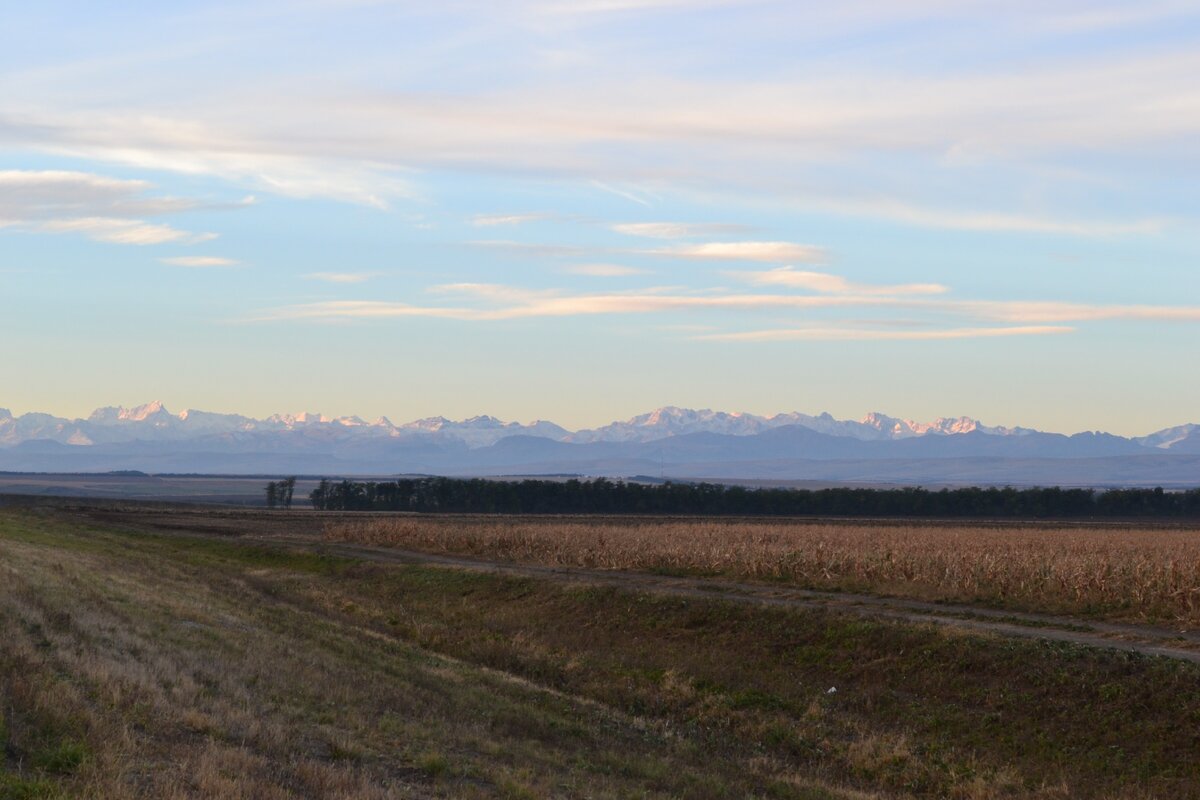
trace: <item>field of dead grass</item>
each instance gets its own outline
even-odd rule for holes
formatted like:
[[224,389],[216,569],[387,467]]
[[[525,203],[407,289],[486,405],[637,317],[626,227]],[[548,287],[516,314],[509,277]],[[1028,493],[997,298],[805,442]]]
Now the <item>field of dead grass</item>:
[[504,798],[512,800],[568,796],[604,798],[747,797],[767,779],[749,774],[741,761],[695,755],[653,726],[503,674],[449,659],[358,623],[355,601],[335,592],[351,563],[314,556],[199,541],[132,536],[57,518],[0,512],[0,800],[132,800],[136,798],[263,800],[290,798]]
[[811,610],[768,608],[423,565],[386,564],[272,545],[262,529],[322,524],[319,515],[238,515],[244,535],[225,529],[228,514],[194,515],[161,533],[146,532],[134,518],[97,523],[72,510],[50,511],[0,511],[0,800],[43,798],[284,798],[683,798],[687,800],[904,800],[908,798],[1094,800],[1200,799],[1200,680],[1196,664],[1059,644],[975,636],[928,626]]
[[358,521],[336,520],[326,525],[324,539],[544,565],[710,575],[749,580],[781,581],[806,588],[872,592],[931,600],[978,603],[1025,610],[1093,615],[1129,621],[1200,624],[1200,529],[1111,527],[861,524],[825,524],[789,521],[630,519],[407,517]]

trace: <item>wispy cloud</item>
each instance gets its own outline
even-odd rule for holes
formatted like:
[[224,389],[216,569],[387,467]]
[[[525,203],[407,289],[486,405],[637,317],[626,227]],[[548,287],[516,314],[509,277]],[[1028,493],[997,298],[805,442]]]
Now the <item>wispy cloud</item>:
[[460,282],[462,283],[443,284],[430,287],[428,291],[435,294],[463,295],[481,299],[494,303],[507,304],[533,304],[548,298],[552,298],[566,294],[559,289],[533,289],[499,284],[475,282]]
[[652,201],[642,192],[630,189],[613,186],[605,182],[597,180],[593,180],[590,185],[605,192],[618,196],[642,206],[649,207],[653,205]]
[[619,277],[644,274],[647,270],[618,264],[604,263],[572,264],[561,271],[573,274],[597,277]]
[[948,287],[932,283],[918,283],[894,285],[872,285],[853,283],[841,276],[821,272],[803,271],[787,266],[764,271],[730,272],[725,274],[759,286],[774,286],[803,289],[831,294],[884,295],[892,296],[938,294],[946,292]]
[[924,330],[889,330],[837,327],[821,327],[787,328],[699,335],[691,338],[707,341],[758,342],[787,341],[860,341],[879,340],[902,341],[923,341],[956,339],[1051,335],[1071,333],[1076,329],[1066,326],[1042,326],[982,327]]
[[[372,158],[367,150],[349,158],[329,152],[341,148],[327,137],[318,144],[319,137],[308,138],[309,146],[300,148],[276,138],[270,131],[272,123],[255,109],[256,100],[240,110],[246,120],[263,126],[258,132],[248,133],[222,121],[206,121],[197,106],[188,117],[176,117],[127,107],[123,113],[92,113],[71,111],[47,117],[40,114],[23,115],[23,123],[0,126],[0,141],[43,152],[190,175],[211,175],[278,195],[301,198],[319,197],[385,209],[397,198],[413,199],[419,195],[404,175],[408,168],[393,158]],[[289,114],[307,114],[303,108],[292,107]]]
[[818,264],[827,262],[827,252],[822,248],[810,245],[779,241],[750,241],[746,242],[717,242],[689,245],[682,245],[645,251],[654,255],[682,259],[731,262],[740,261],[775,263],[803,263]]
[[603,246],[588,246],[526,242],[507,240],[475,240],[471,245],[528,257],[549,258],[592,258],[618,255],[651,256],[693,261],[773,263],[777,264],[798,263],[821,264],[828,260],[827,250],[817,246],[783,241],[714,242],[674,245],[649,249]]
[[85,172],[0,170],[0,226],[36,233],[79,234],[100,242],[133,245],[154,245],[168,243],[190,244],[214,239],[217,234],[188,232],[164,223],[146,222],[141,216],[172,213],[197,208],[198,202],[174,197],[154,197],[146,194],[153,187],[147,181],[120,179]]
[[644,292],[569,294],[552,290],[534,291],[494,284],[453,284],[434,288],[438,293],[459,295],[466,299],[487,301],[488,306],[417,306],[409,303],[367,302],[362,303],[326,302],[292,306],[265,313],[259,319],[294,319],[408,316],[430,316],[480,321],[528,318],[651,313],[676,311],[823,308],[887,305],[895,302],[889,298],[795,295],[729,294],[681,295],[649,290]]
[[749,226],[737,224],[711,223],[651,222],[653,223],[623,223],[611,225],[611,229],[617,233],[632,236],[661,239],[682,239],[742,233],[751,230]]
[[[997,169],[1077,162],[1088,153],[1089,169],[1114,177],[1193,157],[1200,116],[1194,77],[1200,70],[1200,53],[1183,35],[1079,43],[1073,38],[1038,55],[1028,37],[1116,29],[1122,20],[1196,19],[1195,3],[1095,3],[988,5],[935,2],[839,4],[843,12],[771,3],[729,4],[732,49],[711,60],[699,49],[665,69],[657,48],[620,47],[606,35],[584,36],[560,49],[600,49],[611,67],[551,76],[531,54],[547,46],[528,26],[538,4],[502,4],[491,14],[473,4],[450,3],[444,19],[472,33],[393,54],[356,47],[337,52],[326,81],[247,80],[231,87],[226,71],[185,71],[170,80],[146,81],[136,58],[89,82],[73,64],[33,70],[38,80],[8,80],[0,146],[220,177],[292,196],[327,197],[379,206],[419,195],[426,171],[552,177],[620,196],[641,206],[658,204],[654,193],[684,188],[797,197],[853,198],[879,188],[881,162],[896,172],[900,209],[846,200],[845,213],[884,215],[911,224],[987,230],[1051,230],[1074,235],[1157,224],[1155,220],[1089,219],[1098,204],[1075,202],[1037,214],[1043,195],[1026,183],[992,203],[975,191],[961,209],[942,199],[943,212],[910,212],[931,206],[923,177],[969,161]],[[878,33],[885,44],[872,59],[836,57],[837,47],[767,51],[780,70],[728,69],[740,60],[757,65],[762,42],[777,46],[771,23],[832,43]],[[996,35],[985,55],[973,57],[939,24],[878,28],[888,19],[941,21]],[[397,74],[439,73],[443,80],[382,89],[362,77],[380,59]],[[602,8],[678,8],[683,21],[700,6],[603,0]],[[315,31],[326,22],[308,5],[296,14],[295,31]],[[483,65],[470,59],[487,57],[490,80],[477,80]]]
[[522,214],[485,214],[477,215],[472,218],[472,225],[479,227],[512,226],[551,219],[552,215],[544,213],[526,213]]
[[892,199],[855,200],[851,199],[822,198],[814,201],[800,201],[800,206],[822,211],[855,216],[864,216],[899,222],[920,227],[950,230],[1013,233],[1035,233],[1087,237],[1108,237],[1160,233],[1170,224],[1170,220],[1162,218],[1141,218],[1129,220],[1089,220],[1065,219],[1053,216],[1038,216],[989,211],[953,210],[927,207]]
[[236,260],[223,257],[207,256],[177,256],[158,259],[163,263],[170,265],[191,268],[214,268],[235,266],[240,262]]
[[[898,309],[924,316],[898,323],[882,319],[843,318],[817,324],[710,334],[712,340],[864,339],[927,340],[1058,334],[1075,330],[1069,323],[1112,320],[1146,320],[1200,323],[1200,306],[1091,305],[1050,302],[1015,302],[947,300],[913,296],[900,291],[888,295],[877,292],[885,287],[869,287],[855,293],[843,293],[845,285],[834,279],[831,290],[818,294],[741,293],[722,290],[682,292],[669,286],[621,292],[575,293],[557,289],[534,289],[489,283],[458,283],[431,287],[431,293],[458,299],[453,305],[424,305],[405,302],[369,301],[344,301],[309,303],[269,310],[255,318],[259,320],[320,320],[383,319],[393,317],[429,317],[481,322],[533,318],[558,318],[601,315],[638,315],[672,313],[712,314],[753,311],[820,311],[826,315],[852,311]],[[962,318],[985,324],[947,325],[945,319]],[[919,284],[892,287],[901,290],[911,286],[929,288]]]
[[317,272],[304,275],[306,279],[338,284],[353,284],[362,283],[378,276],[378,272]]
[[395,302],[371,301],[328,301],[316,303],[296,305],[263,313],[250,321],[384,319],[388,318],[415,317],[458,319],[475,319],[472,310],[443,307],[424,307]]
[[215,233],[192,233],[174,228],[169,225],[147,223],[139,220],[97,217],[78,218],[41,221],[20,226],[32,231],[51,233],[79,233],[99,242],[133,245],[154,245],[168,243],[197,243],[217,238]]
[[1077,322],[1110,320],[1200,322],[1200,306],[1158,306],[1134,304],[1087,304],[1047,301],[960,301],[950,306],[954,311],[980,318],[1011,322]]

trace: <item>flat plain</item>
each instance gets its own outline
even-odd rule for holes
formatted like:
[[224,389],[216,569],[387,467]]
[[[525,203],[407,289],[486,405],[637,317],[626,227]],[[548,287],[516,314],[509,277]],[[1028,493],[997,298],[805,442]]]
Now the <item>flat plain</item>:
[[876,593],[943,602],[971,603],[1026,611],[1077,614],[1113,620],[1200,626],[1200,528],[1183,524],[894,521],[736,519],[473,517],[408,517],[334,520],[325,526],[324,539],[561,567],[630,570],[775,582],[810,589]]
[[[1101,620],[1184,624],[1191,608],[1160,588],[1133,595],[1132,575],[1158,587],[1177,572],[1185,589],[1196,566],[1194,529],[1153,529],[732,521],[411,517],[207,510],[74,502],[14,504],[0,510],[0,625],[1,797],[226,797],[1101,798],[1200,797],[1200,665],[1180,659],[939,625],[846,609],[753,605],[728,596],[736,585],[804,587],[976,604],[979,609],[1072,613],[1082,629]],[[592,572],[700,579],[711,596],[669,594],[651,583],[589,581]],[[400,557],[421,550],[493,563],[553,567],[553,573],[490,571]],[[1114,571],[1100,589],[1035,577],[1099,569],[1103,555]],[[993,566],[968,582],[953,565],[981,558]],[[996,584],[1005,561],[1020,578]]]

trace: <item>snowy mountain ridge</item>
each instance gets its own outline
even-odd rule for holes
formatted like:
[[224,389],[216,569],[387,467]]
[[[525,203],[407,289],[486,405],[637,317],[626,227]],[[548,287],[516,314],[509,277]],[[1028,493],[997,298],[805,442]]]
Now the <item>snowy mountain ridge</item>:
[[[871,412],[859,420],[840,420],[827,413],[815,415],[793,412],[764,416],[754,414],[668,406],[599,427],[574,431],[543,419],[524,424],[482,415],[456,421],[438,415],[397,425],[384,416],[370,422],[358,416],[332,417],[310,411],[276,414],[260,420],[248,416],[187,409],[175,415],[160,400],[130,408],[115,406],[99,408],[85,419],[68,419],[34,411],[15,418],[9,410],[0,408],[0,448],[42,439],[74,446],[135,441],[181,441],[212,436],[230,438],[288,432],[335,440],[370,439],[425,439],[457,442],[469,448],[487,447],[510,436],[528,436],[575,444],[602,443],[641,443],[698,433],[753,437],[778,428],[796,426],[829,436],[868,442],[897,441],[916,438],[982,434],[995,437],[1020,437],[1049,434],[1023,427],[988,426],[968,416],[939,417],[928,423]],[[1194,451],[1200,447],[1200,424],[1184,424],[1127,440],[1151,451]]]

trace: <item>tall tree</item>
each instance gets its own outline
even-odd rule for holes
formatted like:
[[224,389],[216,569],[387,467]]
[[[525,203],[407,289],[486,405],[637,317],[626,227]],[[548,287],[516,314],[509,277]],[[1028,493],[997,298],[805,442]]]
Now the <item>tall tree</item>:
[[296,479],[295,475],[282,480],[279,484],[279,500],[284,509],[290,509],[292,502]]

